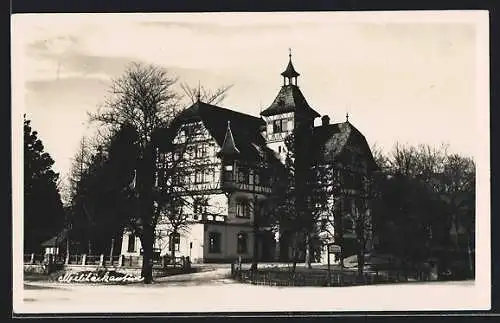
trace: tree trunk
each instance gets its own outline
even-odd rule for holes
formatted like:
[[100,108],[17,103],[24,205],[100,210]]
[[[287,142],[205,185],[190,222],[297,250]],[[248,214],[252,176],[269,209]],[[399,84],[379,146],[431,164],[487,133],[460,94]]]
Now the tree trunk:
[[365,260],[364,257],[364,251],[362,247],[360,247],[359,246],[357,255],[358,265],[358,275],[361,276],[363,275],[364,269]]
[[475,278],[475,274],[474,265],[475,260],[472,257],[472,244],[471,242],[472,240],[471,235],[472,237],[470,230],[467,230],[467,258],[468,268],[470,275],[471,278]]
[[70,242],[69,231],[66,238],[66,258],[69,258],[70,254]]
[[297,238],[295,234],[294,240],[292,246],[292,263],[293,261],[292,270],[292,276],[294,276],[296,271],[297,261],[298,263],[298,247]]
[[141,276],[144,280],[144,284],[151,284],[153,280],[152,273],[152,244],[153,246],[152,237],[152,231],[150,225],[144,225],[143,233],[141,236],[141,241],[143,252],[143,260],[141,272]]
[[252,259],[251,270],[257,270],[258,268],[259,247],[258,240],[259,233],[258,230],[258,226],[254,218],[253,233],[253,255]]
[[311,269],[312,268],[311,261],[311,240],[310,233],[308,233],[306,234],[305,247],[305,262],[307,266],[307,268]]

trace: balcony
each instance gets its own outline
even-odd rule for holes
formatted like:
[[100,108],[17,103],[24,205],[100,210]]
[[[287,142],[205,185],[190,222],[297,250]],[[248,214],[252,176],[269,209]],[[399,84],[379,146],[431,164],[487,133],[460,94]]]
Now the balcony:
[[232,191],[245,191],[257,193],[270,194],[271,192],[271,188],[265,186],[253,184],[246,183],[242,183],[235,181],[224,181],[222,184],[222,188],[223,190]]

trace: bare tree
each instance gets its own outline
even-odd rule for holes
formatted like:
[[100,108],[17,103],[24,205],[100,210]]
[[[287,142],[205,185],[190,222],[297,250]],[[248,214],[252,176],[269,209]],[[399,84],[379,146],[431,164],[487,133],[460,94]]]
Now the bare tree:
[[[132,62],[121,77],[113,80],[109,94],[104,104],[97,113],[89,115],[91,121],[96,122],[113,129],[123,126],[131,127],[137,133],[137,140],[136,144],[139,154],[137,158],[137,167],[132,187],[131,198],[136,199],[136,208],[131,216],[129,225],[141,240],[143,251],[143,264],[141,276],[146,284],[152,283],[152,261],[156,227],[160,218],[167,212],[175,210],[173,204],[174,199],[185,187],[174,184],[177,177],[188,168],[182,163],[187,161],[185,153],[191,146],[191,135],[180,145],[173,142],[176,133],[179,129],[174,121],[181,110],[182,96],[175,91],[174,87],[178,79],[171,77],[165,69],[152,65],[143,65]],[[180,158],[175,159],[174,150],[181,148]],[[161,176],[162,185],[158,185],[158,181]],[[217,96],[224,96],[224,91]],[[159,158],[164,158],[160,163]]]
[[155,173],[156,149],[154,139],[159,130],[169,126],[179,109],[179,104],[181,97],[172,89],[177,80],[169,76],[166,70],[152,65],[143,65],[132,62],[121,77],[113,80],[109,94],[104,104],[97,113],[89,115],[91,120],[115,129],[121,126],[129,126],[136,130],[137,136],[137,144],[139,152],[136,175],[137,208],[136,213],[137,220],[133,224],[140,237],[143,249],[143,265],[141,274],[146,284],[152,283],[152,260],[155,228],[153,223],[154,203],[153,189],[155,180]]
[[[441,266],[447,268],[451,254],[453,235],[458,238],[454,241],[456,249],[468,250],[462,255],[467,258],[468,266],[470,272],[473,264],[470,257],[473,241],[473,230],[475,218],[475,165],[472,159],[448,152],[448,145],[442,144],[437,147],[426,145],[410,146],[397,143],[385,159],[388,166],[383,171],[385,176],[392,179],[382,179],[381,183],[385,182],[382,188],[377,209],[377,231],[391,230],[397,233],[398,238],[394,238],[389,242],[386,237],[394,234],[383,233],[386,247],[401,256],[404,262],[414,263],[424,259],[438,257]],[[395,227],[389,230],[387,225]],[[459,236],[462,238],[461,246]]]

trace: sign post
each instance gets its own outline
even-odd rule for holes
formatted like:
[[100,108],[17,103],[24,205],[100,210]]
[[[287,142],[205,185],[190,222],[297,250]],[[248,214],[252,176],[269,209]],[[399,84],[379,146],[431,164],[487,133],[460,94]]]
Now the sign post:
[[328,270],[328,280],[327,285],[330,286],[331,284],[331,271],[330,254],[334,254],[335,255],[340,253],[341,251],[341,247],[332,243],[331,243],[327,245],[327,250]]

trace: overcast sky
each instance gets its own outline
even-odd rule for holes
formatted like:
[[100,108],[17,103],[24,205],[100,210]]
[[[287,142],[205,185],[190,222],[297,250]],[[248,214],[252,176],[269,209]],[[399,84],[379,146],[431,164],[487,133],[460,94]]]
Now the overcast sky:
[[309,104],[321,114],[328,114],[333,122],[343,122],[348,111],[350,120],[366,137],[370,145],[376,144],[389,151],[395,142],[438,145],[443,142],[448,143],[453,152],[474,156],[478,145],[478,121],[488,128],[488,119],[478,119],[478,113],[488,106],[478,106],[477,59],[488,59],[487,52],[478,47],[477,13],[442,12],[433,14],[340,13],[140,14],[68,14],[15,16],[13,20],[13,62],[14,90],[23,91],[23,102],[13,108],[19,115],[25,112],[55,161],[55,169],[66,176],[80,139],[86,131],[87,111],[95,111],[104,98],[111,79],[120,75],[129,62],[153,63],[164,67],[181,80],[195,86],[199,83],[212,89],[225,84],[235,84],[223,105],[241,112],[256,115],[273,101],[282,83],[281,73],[288,63],[288,48],[292,48],[293,60],[296,69],[300,74],[299,85]]

